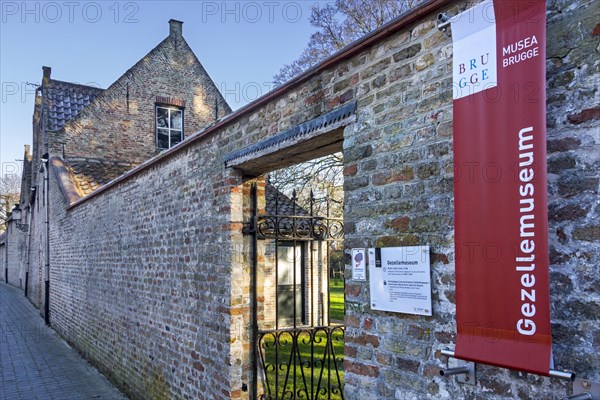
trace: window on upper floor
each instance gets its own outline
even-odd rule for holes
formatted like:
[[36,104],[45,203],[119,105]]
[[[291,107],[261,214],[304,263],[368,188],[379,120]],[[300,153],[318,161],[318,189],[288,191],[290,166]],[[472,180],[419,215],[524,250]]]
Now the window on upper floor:
[[183,108],[172,106],[160,105],[156,105],[156,141],[158,149],[168,149],[181,142],[184,139]]

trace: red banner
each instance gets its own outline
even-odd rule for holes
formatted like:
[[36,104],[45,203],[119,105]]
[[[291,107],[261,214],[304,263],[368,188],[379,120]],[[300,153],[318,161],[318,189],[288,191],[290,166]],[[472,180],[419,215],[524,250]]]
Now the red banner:
[[452,18],[454,98],[455,227],[457,328],[458,333],[455,354],[458,358],[545,375],[549,374],[551,359],[551,341],[549,297],[546,150],[546,103],[545,92],[546,6],[544,0],[524,1],[488,0]]

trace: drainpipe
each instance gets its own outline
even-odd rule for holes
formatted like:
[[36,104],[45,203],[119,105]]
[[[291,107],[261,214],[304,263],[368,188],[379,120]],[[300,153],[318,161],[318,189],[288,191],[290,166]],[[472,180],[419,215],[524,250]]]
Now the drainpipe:
[[5,234],[5,283],[8,284],[8,259],[9,253],[8,249],[9,243],[9,238],[10,218],[7,222]]
[[45,264],[44,274],[45,288],[45,298],[44,317],[46,325],[50,325],[50,309],[49,305],[50,299],[50,229],[49,221],[50,223],[49,200],[49,156],[46,152],[41,159],[44,171],[44,199],[46,210],[46,218],[45,222],[46,232],[46,241]]
[[29,271],[30,269],[30,259],[31,253],[30,249],[31,245],[32,217],[33,209],[31,201],[29,205],[28,221],[28,225],[29,229],[28,228],[27,243],[26,265],[25,278],[25,285],[24,294],[26,298],[28,295]]

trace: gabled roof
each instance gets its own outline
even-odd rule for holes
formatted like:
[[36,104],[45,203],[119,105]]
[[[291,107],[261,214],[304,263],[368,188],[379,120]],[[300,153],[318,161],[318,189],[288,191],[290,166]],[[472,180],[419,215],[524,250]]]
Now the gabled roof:
[[69,207],[75,207],[89,200],[116,185],[125,181],[147,169],[152,168],[167,159],[216,134],[226,127],[238,122],[243,118],[255,112],[260,108],[271,102],[318,75],[349,59],[357,54],[370,48],[383,39],[391,35],[417,21],[424,16],[438,9],[444,5],[449,4],[451,0],[427,0],[418,6],[406,12],[372,32],[350,44],[320,63],[310,68],[296,77],[260,97],[235,111],[220,119],[212,125],[188,137],[188,139],[146,161],[127,174],[117,178],[107,185],[92,193],[84,199],[72,203]]
[[[77,123],[88,116],[87,108],[92,113],[96,109],[111,112],[103,101],[113,95],[135,75],[135,70],[156,59],[164,63],[166,50],[173,49],[183,56],[173,67],[182,71],[182,79],[188,78],[190,71],[194,72],[203,85],[216,95],[218,114],[231,113],[231,108],[182,35],[182,26],[183,22],[171,19],[169,23],[169,35],[106,89],[69,82],[51,79],[51,68],[44,65],[42,85],[36,90],[34,114],[34,147],[36,162],[44,151],[51,153],[50,162],[60,183],[60,187],[69,205],[93,193],[108,183],[120,177],[126,176],[129,171],[144,163],[154,154],[135,154],[139,149],[135,148],[128,153],[94,151],[93,146],[67,155],[63,146],[62,158],[55,155],[61,151],[55,147],[61,143],[65,144],[65,138],[74,143],[74,138],[95,139],[85,135],[69,134],[72,127],[79,134]],[[21,192],[30,193],[30,182],[36,177],[28,178],[25,172]],[[146,74],[140,76],[140,83],[145,84]],[[201,123],[209,124],[213,121],[209,118]],[[38,169],[30,169],[35,176]],[[47,136],[48,132],[53,132],[53,137]],[[160,97],[170,93],[158,93]],[[123,161],[127,156],[132,159]],[[174,90],[180,87],[174,85]],[[25,160],[31,158],[26,155]]]
[[[206,77],[206,86],[212,86],[219,99],[221,109],[231,113],[231,109],[190,47],[182,36],[181,21],[169,20],[170,34],[106,89],[60,81],[50,79],[50,67],[44,67],[43,104],[43,111],[46,116],[46,128],[51,131],[66,131],[81,119],[86,118],[87,112],[81,112],[86,106],[90,109],[106,107],[102,101],[111,96],[125,83],[128,83],[135,70],[141,66],[152,61],[152,57],[162,57],[161,50],[170,46],[174,43],[176,50],[186,56],[191,56],[191,62],[197,65],[199,75]],[[110,154],[101,154],[90,151],[81,151],[74,155],[67,155],[65,159],[60,159],[61,173],[71,180],[73,190],[69,193],[79,197],[83,197],[95,191],[99,188],[137,166],[144,160],[139,156],[123,162],[124,155],[115,156],[121,160],[112,160]],[[190,60],[185,59],[185,68],[191,68]],[[87,136],[81,136],[83,140],[87,140]]]
[[[193,61],[207,78],[206,86],[212,86],[214,92],[218,97],[221,107],[223,107],[226,113],[232,113],[231,108],[212,79],[203,66],[183,36],[181,30],[181,21],[171,19],[169,22],[170,26],[170,34],[126,71],[106,89],[101,89],[83,85],[77,85],[66,82],[56,81],[50,81],[63,84],[79,86],[82,95],[86,97],[86,89],[88,90],[87,94],[90,98],[89,101],[83,101],[84,105],[68,119],[61,124],[57,124],[57,129],[50,130],[57,130],[63,127],[70,119],[74,119],[79,113],[83,107],[88,105],[93,102],[95,98],[104,92],[106,92],[105,96],[110,96],[113,89],[118,88],[122,83],[126,81],[133,71],[141,65],[147,62],[153,55],[158,53],[169,41],[176,40],[181,48],[185,48],[193,58]],[[77,104],[81,100],[77,98]],[[74,93],[78,96],[78,91]],[[102,97],[98,100],[102,101]]]
[[45,100],[44,111],[47,116],[47,124],[46,129],[52,131],[56,131],[60,129],[70,120],[74,118],[100,94],[104,89],[67,82],[55,80],[50,80],[48,85],[43,87]]

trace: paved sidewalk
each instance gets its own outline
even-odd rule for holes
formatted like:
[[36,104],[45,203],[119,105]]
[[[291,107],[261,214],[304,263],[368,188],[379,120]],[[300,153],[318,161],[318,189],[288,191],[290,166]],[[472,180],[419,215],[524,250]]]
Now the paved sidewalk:
[[9,286],[2,282],[0,286],[0,400],[31,400],[40,399],[75,400],[98,399],[106,400],[127,399],[118,390],[107,381],[105,377],[79,356],[77,352],[66,344],[53,330],[45,326],[43,318],[25,297],[22,290]]

